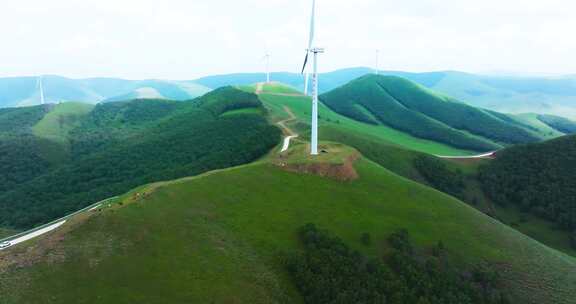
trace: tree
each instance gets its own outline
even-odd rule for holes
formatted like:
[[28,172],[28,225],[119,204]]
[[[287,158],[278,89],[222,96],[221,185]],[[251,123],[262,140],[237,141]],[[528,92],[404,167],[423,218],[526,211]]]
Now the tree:
[[371,244],[371,237],[369,233],[366,232],[362,234],[361,238],[361,242],[366,246],[370,246]]

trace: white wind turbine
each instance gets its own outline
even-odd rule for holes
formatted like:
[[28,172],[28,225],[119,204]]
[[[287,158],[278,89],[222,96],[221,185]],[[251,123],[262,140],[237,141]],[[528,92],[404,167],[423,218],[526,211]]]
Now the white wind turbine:
[[[314,46],[315,30],[315,22],[316,0],[312,0],[312,10],[310,32],[309,42],[302,70],[303,75],[306,70],[307,65],[310,53],[313,53],[313,62],[312,85],[312,112],[311,149],[311,155],[318,155],[318,54],[324,53],[324,49]],[[305,93],[307,93],[307,88],[308,82],[306,78]]]
[[271,82],[270,65],[270,60],[271,56],[269,52],[267,52],[263,59],[266,61],[266,83],[270,83]]
[[39,88],[40,100],[40,104],[43,105],[45,104],[45,98],[43,85],[42,76],[39,76],[37,82],[37,87]]
[[380,58],[380,50],[378,49],[376,49],[376,54],[375,69],[375,73],[377,76],[380,72],[379,62]]

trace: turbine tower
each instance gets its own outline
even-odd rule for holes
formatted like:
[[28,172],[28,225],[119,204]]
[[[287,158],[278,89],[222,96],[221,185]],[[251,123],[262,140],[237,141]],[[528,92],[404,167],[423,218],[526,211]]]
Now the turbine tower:
[[375,74],[378,75],[379,73],[379,64],[380,54],[380,50],[378,49],[376,49],[376,53],[375,70]]
[[267,52],[265,56],[264,55],[264,60],[266,60],[266,83],[270,83],[271,79],[270,70],[270,57],[271,57],[270,53]]
[[43,105],[45,104],[45,98],[43,86],[42,77],[43,76],[39,76],[38,79],[38,84],[40,96],[40,104]]
[[309,77],[310,75],[308,71],[306,69],[304,76],[304,95],[308,96],[309,86]]
[[[313,55],[312,89],[312,116],[311,120],[312,124],[311,137],[311,155],[318,155],[318,54],[324,53],[324,49],[316,47],[314,44],[315,32],[315,22],[316,0],[312,0],[312,10],[309,41],[302,71],[303,75],[306,70],[307,65],[310,53],[314,54]],[[305,87],[305,91],[307,91],[306,86],[307,88],[308,81],[306,81]]]

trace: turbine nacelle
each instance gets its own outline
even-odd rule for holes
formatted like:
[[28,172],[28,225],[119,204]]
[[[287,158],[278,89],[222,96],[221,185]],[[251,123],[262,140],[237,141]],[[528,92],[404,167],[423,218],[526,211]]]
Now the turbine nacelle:
[[324,53],[325,51],[325,49],[323,48],[310,48],[312,49],[308,49],[305,51],[312,53]]

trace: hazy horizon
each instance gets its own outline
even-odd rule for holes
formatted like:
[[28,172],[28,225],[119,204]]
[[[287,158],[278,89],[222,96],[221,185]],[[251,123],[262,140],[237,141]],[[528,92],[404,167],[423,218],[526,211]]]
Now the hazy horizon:
[[[62,77],[74,80],[91,79],[119,79],[133,81],[153,80],[178,81],[193,81],[207,77],[240,74],[262,74],[263,79],[265,76],[265,72],[261,71],[232,71],[228,73],[221,73],[201,75],[191,78],[184,78],[180,79],[174,78],[160,78],[156,77],[146,78],[129,78],[110,75],[79,77],[72,76],[61,74],[24,75],[12,75],[2,76],[0,73],[0,78],[22,78],[43,76],[44,77]],[[380,69],[379,73],[390,73],[403,72],[419,74],[420,73],[447,73],[452,72],[494,77],[501,77],[505,78],[509,77],[514,78],[547,78],[552,79],[566,77],[575,77],[575,74],[534,73],[522,73],[511,71],[499,71],[473,72],[457,70],[450,70],[442,69],[438,70],[422,71],[390,70],[386,70]],[[372,67],[364,66],[352,66],[350,67],[344,67],[333,70],[321,71],[322,74],[352,69],[372,69]],[[271,75],[286,73],[299,74],[299,71],[271,71]]]
[[[4,5],[0,15],[0,33],[3,43],[0,53],[0,77],[44,75],[60,75],[71,78],[111,77],[129,79],[158,79],[189,80],[216,74],[262,72],[264,68],[263,56],[268,50],[272,56],[271,71],[297,73],[302,63],[307,38],[311,0],[248,0],[241,2],[225,0],[195,1],[168,0],[161,3],[149,0],[88,0],[80,2],[72,0],[41,1],[37,0],[23,0]],[[320,57],[320,72],[327,72],[344,68],[375,66],[375,49],[381,49],[380,68],[386,70],[421,72],[452,70],[478,74],[565,75],[576,73],[576,61],[572,59],[576,49],[576,40],[568,38],[576,24],[572,11],[576,4],[561,0],[539,1],[532,0],[486,1],[474,5],[456,0],[408,0],[401,4],[374,0],[318,0],[317,44],[328,51]]]

